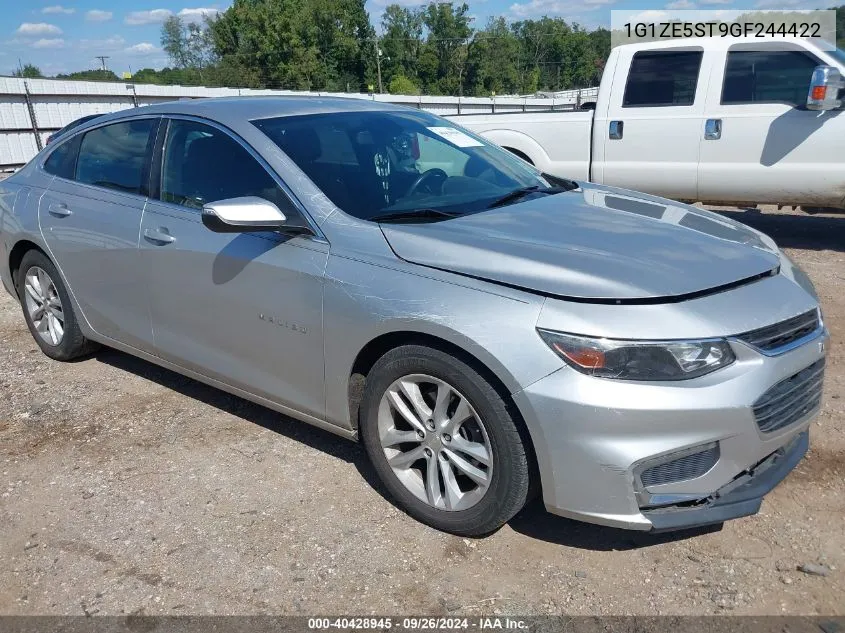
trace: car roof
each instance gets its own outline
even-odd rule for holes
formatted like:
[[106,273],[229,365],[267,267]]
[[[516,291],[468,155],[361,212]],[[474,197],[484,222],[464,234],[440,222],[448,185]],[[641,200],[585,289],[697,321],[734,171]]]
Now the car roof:
[[361,111],[398,111],[404,109],[400,106],[358,97],[288,96],[260,96],[256,97],[229,97],[207,98],[174,101],[120,111],[109,116],[110,120],[131,116],[157,114],[177,114],[192,115],[209,119],[225,124],[236,124],[258,119],[313,114]]

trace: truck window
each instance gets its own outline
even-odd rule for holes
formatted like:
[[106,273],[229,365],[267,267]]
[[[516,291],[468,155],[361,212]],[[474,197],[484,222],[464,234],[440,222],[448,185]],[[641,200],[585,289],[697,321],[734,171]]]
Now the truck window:
[[691,106],[694,102],[698,77],[702,59],[703,51],[677,50],[663,50],[659,51],[642,51],[635,54],[632,60],[627,80],[622,107],[646,107]]
[[783,103],[795,106],[805,104],[813,70],[821,62],[801,51],[778,50],[764,51],[739,50],[728,52],[721,101],[722,105],[760,103]]

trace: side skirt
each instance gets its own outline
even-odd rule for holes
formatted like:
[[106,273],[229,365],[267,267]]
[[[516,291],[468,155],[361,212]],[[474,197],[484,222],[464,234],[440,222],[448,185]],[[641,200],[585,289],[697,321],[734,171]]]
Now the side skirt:
[[198,381],[295,419],[322,429],[349,440],[358,442],[358,434],[357,430],[346,429],[316,417],[298,411],[239,388],[198,373],[156,356],[124,344],[120,342],[98,334],[91,336],[86,333],[87,337],[108,347],[124,352]]

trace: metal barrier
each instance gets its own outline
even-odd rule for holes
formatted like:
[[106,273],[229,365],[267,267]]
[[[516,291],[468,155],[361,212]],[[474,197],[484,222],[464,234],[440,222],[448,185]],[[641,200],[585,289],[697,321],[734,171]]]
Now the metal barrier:
[[49,135],[82,116],[105,113],[179,99],[230,96],[255,96],[278,95],[335,96],[366,99],[415,107],[440,115],[498,113],[575,109],[583,102],[595,100],[598,88],[588,88],[556,93],[554,98],[530,97],[459,97],[313,92],[153,85],[116,82],[98,82],[0,77],[0,171],[21,167],[45,146]]

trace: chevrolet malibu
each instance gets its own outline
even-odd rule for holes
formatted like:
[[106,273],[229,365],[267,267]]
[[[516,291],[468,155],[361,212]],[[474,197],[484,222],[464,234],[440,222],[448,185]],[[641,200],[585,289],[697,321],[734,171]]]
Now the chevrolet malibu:
[[813,285],[767,236],[718,215],[665,199],[549,176],[445,119],[424,112],[361,100],[283,97],[222,99],[155,105],[95,118],[64,135],[0,186],[0,277],[21,304],[27,327],[46,356],[67,361],[103,345],[125,351],[347,438],[360,439],[386,489],[409,514],[435,528],[462,535],[485,535],[504,524],[538,493],[551,513],[604,525],[658,531],[716,523],[757,512],[763,497],[791,471],[808,449],[808,426],[820,407],[827,336]]

